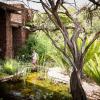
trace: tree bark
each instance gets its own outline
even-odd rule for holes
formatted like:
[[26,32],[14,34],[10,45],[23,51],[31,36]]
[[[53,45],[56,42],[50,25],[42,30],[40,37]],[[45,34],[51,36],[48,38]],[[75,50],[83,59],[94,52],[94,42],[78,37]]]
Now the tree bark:
[[81,83],[80,76],[80,72],[76,72],[74,69],[71,75],[70,82],[70,87],[73,100],[87,100],[87,98],[84,90]]

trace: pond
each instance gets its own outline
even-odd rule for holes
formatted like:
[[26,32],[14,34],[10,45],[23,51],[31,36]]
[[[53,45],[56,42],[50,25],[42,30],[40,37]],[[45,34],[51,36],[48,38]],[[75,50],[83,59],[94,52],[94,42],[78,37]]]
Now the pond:
[[44,75],[43,74],[41,78],[40,75],[41,77],[40,73],[30,73],[27,78],[23,81],[14,82],[10,81],[8,82],[4,82],[0,83],[0,100],[71,100],[71,94],[70,96],[68,85],[60,83],[55,83],[50,80],[46,79],[43,78]]

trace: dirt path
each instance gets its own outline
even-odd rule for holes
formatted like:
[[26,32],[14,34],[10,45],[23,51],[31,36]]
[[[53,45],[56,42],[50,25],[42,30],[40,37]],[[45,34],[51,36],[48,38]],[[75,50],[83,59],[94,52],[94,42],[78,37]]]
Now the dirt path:
[[100,86],[99,86],[94,83],[92,83],[82,82],[82,85],[84,89],[86,92],[87,96],[89,99],[90,100],[100,100]]

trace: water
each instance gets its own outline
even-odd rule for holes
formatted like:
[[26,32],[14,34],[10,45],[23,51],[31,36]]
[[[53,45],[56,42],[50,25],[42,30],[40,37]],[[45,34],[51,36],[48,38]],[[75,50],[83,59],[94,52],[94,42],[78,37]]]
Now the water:
[[28,81],[24,81],[12,82],[14,81],[4,82],[0,83],[0,100],[71,100],[71,97],[69,93],[68,94],[68,90],[66,86],[67,85],[61,84],[56,84],[49,82],[51,81],[45,80],[39,80],[39,78],[37,76],[39,75],[35,74],[31,74],[27,80]]
[[[24,89],[25,88],[23,84],[23,82],[16,83],[6,82],[2,82],[4,83],[0,83],[0,98],[3,98],[0,100],[24,100],[24,99],[26,96],[21,93],[21,89]],[[26,100],[26,99],[25,98],[25,100]]]

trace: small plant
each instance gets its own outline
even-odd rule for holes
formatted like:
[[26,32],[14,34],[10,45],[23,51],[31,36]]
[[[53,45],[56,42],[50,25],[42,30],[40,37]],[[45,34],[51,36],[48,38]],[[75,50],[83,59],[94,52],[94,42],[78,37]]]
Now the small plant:
[[95,58],[94,59],[90,59],[85,65],[84,70],[86,74],[87,75],[91,78],[98,84],[100,85],[100,56],[98,56],[95,52]]
[[3,71],[8,74],[13,74],[17,72],[19,67],[19,63],[15,60],[9,59],[11,60],[6,60],[3,66]]
[[[96,54],[100,55],[100,41],[98,40],[96,40],[91,46],[88,51],[85,58],[85,62],[86,64],[89,60],[94,58],[94,54],[96,53]],[[88,41],[89,41],[89,40],[88,39]]]
[[3,66],[3,72],[11,75],[17,74],[15,75],[20,74],[23,76],[27,75],[27,72],[30,72],[31,66],[31,65],[27,63],[23,63],[19,61],[11,59],[10,60],[6,60]]

